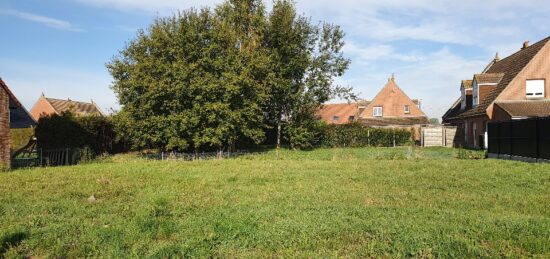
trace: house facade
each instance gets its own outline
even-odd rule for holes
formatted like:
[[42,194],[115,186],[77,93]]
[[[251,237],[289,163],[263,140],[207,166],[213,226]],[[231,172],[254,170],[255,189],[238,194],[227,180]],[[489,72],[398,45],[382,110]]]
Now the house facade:
[[373,127],[401,128],[406,129],[413,129],[415,132],[415,139],[419,140],[421,126],[429,125],[429,119],[421,109],[420,101],[411,99],[406,94],[397,84],[393,75],[372,101],[361,101],[357,103],[331,104],[324,105],[317,111],[317,116],[330,124],[344,124],[354,122],[358,122]]
[[526,41],[519,51],[503,59],[499,58],[498,54],[482,72],[473,76],[471,88],[461,86],[461,96],[446,113],[443,117],[443,124],[456,125],[463,134],[462,145],[474,148],[487,148],[487,126],[489,122],[496,122],[537,117],[550,116],[550,37],[531,45]]
[[49,116],[55,114],[59,115],[65,112],[71,112],[77,116],[89,116],[93,115],[100,116],[104,116],[100,109],[95,102],[83,102],[73,101],[69,99],[65,100],[51,98],[47,98],[43,93],[33,107],[30,112],[33,118],[37,121],[42,117]]
[[34,126],[35,122],[30,115],[1,78],[0,79],[0,167],[9,167],[11,162],[10,132],[10,129],[19,128],[28,128]]

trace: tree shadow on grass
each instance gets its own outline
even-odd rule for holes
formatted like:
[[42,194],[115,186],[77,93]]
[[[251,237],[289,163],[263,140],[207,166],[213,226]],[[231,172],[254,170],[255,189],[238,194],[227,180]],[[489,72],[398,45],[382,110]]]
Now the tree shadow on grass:
[[10,248],[18,246],[20,243],[29,237],[29,234],[26,232],[15,232],[1,237],[0,242],[0,258],[4,258],[4,253]]

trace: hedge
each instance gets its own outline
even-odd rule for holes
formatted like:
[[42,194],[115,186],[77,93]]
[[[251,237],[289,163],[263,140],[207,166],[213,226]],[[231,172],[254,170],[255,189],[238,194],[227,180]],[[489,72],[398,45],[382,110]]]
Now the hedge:
[[36,128],[36,136],[38,140],[38,147],[46,149],[73,148],[86,148],[91,150],[94,154],[111,153],[116,153],[125,151],[121,142],[117,141],[116,134],[111,118],[99,116],[91,116],[77,117],[70,113],[64,113],[60,115],[55,114],[47,117],[41,117]]
[[357,123],[350,123],[352,124],[334,125],[328,125],[325,127],[321,141],[321,146],[333,148],[336,147],[366,147],[368,146],[383,147],[402,146],[411,144],[413,131],[402,129],[373,128]]

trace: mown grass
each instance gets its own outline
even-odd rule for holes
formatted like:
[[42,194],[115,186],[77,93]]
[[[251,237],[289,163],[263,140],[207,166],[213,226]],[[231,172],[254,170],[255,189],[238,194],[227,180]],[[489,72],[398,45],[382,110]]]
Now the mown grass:
[[119,156],[103,162],[71,167],[22,170],[0,174],[0,257],[143,257],[158,258],[181,257],[513,257],[550,257],[550,165],[494,160],[454,160],[455,151],[444,149],[414,149],[408,148],[386,149],[367,148],[363,149],[327,149],[300,152],[282,151],[277,160],[275,152],[235,159],[191,162],[165,161],[148,161],[127,156]]

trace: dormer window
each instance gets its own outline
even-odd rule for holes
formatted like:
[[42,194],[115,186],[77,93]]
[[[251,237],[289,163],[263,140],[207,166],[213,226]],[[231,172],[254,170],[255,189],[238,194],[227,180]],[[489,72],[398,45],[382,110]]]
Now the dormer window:
[[409,105],[405,105],[404,108],[404,113],[406,114],[410,114],[410,106]]
[[373,110],[373,117],[382,117],[383,115],[383,108],[381,107],[374,107]]
[[350,121],[348,122],[354,122],[355,120],[355,116],[349,116],[348,120]]
[[526,83],[526,98],[529,99],[540,99],[545,97],[545,80],[527,80]]
[[338,116],[333,116],[333,123],[337,123],[340,119],[340,117]]

